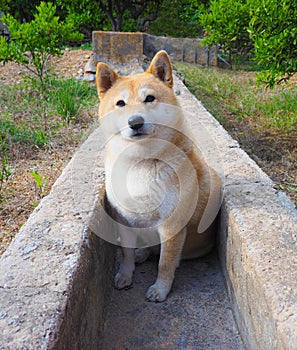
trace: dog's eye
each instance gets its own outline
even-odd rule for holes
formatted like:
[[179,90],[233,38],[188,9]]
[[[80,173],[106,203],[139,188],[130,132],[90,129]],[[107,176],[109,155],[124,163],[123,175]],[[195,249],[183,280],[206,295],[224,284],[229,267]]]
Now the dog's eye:
[[155,99],[156,98],[152,95],[147,95],[144,101],[144,103],[150,103],[154,101]]
[[120,100],[118,101],[117,101],[116,105],[119,107],[124,107],[126,104],[124,100]]

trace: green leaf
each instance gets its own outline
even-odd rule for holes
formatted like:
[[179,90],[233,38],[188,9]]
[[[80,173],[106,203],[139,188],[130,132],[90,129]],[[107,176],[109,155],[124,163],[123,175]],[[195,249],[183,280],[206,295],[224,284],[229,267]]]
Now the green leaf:
[[37,187],[41,187],[43,182],[42,178],[39,174],[38,172],[33,171],[29,173],[33,176],[33,177],[35,180]]
[[293,192],[297,193],[297,188],[291,187],[292,186],[287,186],[289,190],[293,191]]

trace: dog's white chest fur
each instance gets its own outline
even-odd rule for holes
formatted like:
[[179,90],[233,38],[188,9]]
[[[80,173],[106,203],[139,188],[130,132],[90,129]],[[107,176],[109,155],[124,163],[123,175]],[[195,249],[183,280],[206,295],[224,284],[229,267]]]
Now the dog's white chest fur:
[[152,227],[163,221],[170,215],[176,206],[179,196],[179,188],[177,176],[173,169],[167,164],[158,160],[149,159],[136,162],[130,166],[127,172],[122,174],[113,174],[107,170],[106,188],[108,198],[112,205],[125,219],[131,226],[138,227]]

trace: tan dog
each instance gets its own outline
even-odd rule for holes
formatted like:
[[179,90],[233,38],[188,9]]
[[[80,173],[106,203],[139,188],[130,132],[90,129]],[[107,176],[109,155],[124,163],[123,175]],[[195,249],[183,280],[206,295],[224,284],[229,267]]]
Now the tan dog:
[[192,258],[204,255],[212,249],[214,242],[214,233],[211,226],[219,209],[221,194],[221,182],[215,171],[208,166],[195,148],[191,140],[184,116],[173,91],[172,67],[166,51],[160,51],[155,56],[146,72],[130,76],[120,76],[105,63],[98,63],[96,79],[100,101],[99,114],[102,128],[107,137],[106,150],[107,154],[105,166],[106,174],[106,194],[111,210],[112,217],[118,222],[118,229],[122,247],[123,257],[119,270],[115,277],[115,286],[119,289],[129,286],[132,282],[133,273],[135,268],[135,254],[138,261],[144,261],[151,251],[151,246],[161,243],[161,248],[157,280],[147,291],[146,296],[149,301],[164,301],[171,289],[176,268],[179,264],[181,258]]

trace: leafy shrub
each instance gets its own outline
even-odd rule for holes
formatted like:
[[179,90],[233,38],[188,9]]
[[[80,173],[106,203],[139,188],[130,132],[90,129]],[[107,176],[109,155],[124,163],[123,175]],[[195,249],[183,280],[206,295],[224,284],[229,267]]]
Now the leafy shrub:
[[55,16],[56,8],[52,3],[41,2],[39,6],[36,7],[37,11],[32,21],[27,23],[20,23],[10,15],[5,16],[1,19],[7,26],[10,32],[10,42],[8,43],[5,38],[0,37],[0,61],[6,62],[11,61],[16,61],[38,76],[43,83],[45,73],[47,60],[50,55],[61,55],[61,46],[68,41],[81,39],[83,35],[74,30],[74,24],[72,19],[66,19],[64,23],[60,21],[58,16]]
[[202,26],[204,27],[205,31],[204,43],[208,45],[222,45],[223,49],[229,52],[229,58],[231,61],[231,54],[233,49],[243,52],[248,50],[250,47],[250,40],[248,30],[247,31],[250,17],[248,0],[212,0],[208,9],[199,15],[199,19]]
[[202,1],[181,1],[163,0],[160,6],[157,19],[149,24],[149,33],[155,35],[160,35],[172,37],[197,37],[201,36],[202,32],[202,28],[197,18],[196,14],[200,11],[200,7],[196,9],[196,4],[200,6]]
[[256,59],[264,68],[259,77],[259,81],[271,87],[280,82],[287,79],[292,75],[297,72],[297,2],[289,0],[250,0],[252,14],[249,29],[250,36],[254,44],[254,51]]
[[93,0],[83,0],[85,1],[77,0],[55,0],[54,2],[65,16],[71,17],[73,21],[78,27],[80,31],[84,34],[84,39],[91,40],[93,30],[111,30],[111,25],[107,17],[104,13],[100,8],[98,2]]
[[7,142],[5,133],[1,131],[0,136],[0,205],[2,204],[1,203],[4,199],[2,192],[5,182],[7,182],[12,173],[12,169],[11,168],[8,164],[7,146],[8,142]]
[[229,62],[233,52],[252,52],[257,63],[262,71],[259,77],[259,81],[271,87],[277,83],[287,79],[297,71],[297,2],[289,0],[212,0],[208,9],[199,15],[199,19],[206,31],[206,35],[203,42],[208,45],[218,44],[222,46],[224,50],[229,52]]

